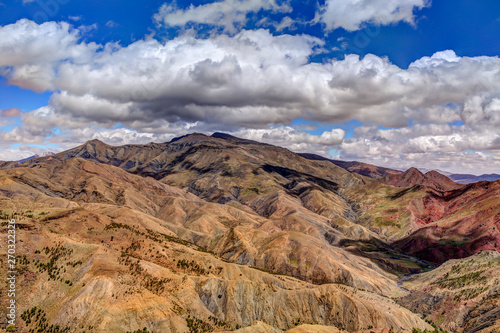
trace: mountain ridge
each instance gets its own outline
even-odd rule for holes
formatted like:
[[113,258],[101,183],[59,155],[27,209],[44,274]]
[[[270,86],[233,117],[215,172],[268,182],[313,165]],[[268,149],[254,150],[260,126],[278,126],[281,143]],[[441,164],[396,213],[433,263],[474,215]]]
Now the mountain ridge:
[[[327,160],[313,160],[302,157],[284,148],[218,134],[213,137],[193,133],[168,143],[114,146],[95,140],[57,154],[11,165],[0,172],[0,209],[8,215],[18,212],[24,238],[44,240],[27,244],[27,259],[45,263],[51,258],[35,252],[54,243],[56,237],[67,248],[78,246],[93,253],[90,257],[70,256],[68,262],[82,261],[93,273],[82,275],[71,269],[65,276],[86,299],[61,301],[66,306],[57,310],[59,322],[69,326],[74,315],[85,317],[80,311],[92,300],[92,292],[86,286],[99,286],[108,293],[130,301],[129,295],[139,295],[118,283],[117,277],[123,274],[125,280],[141,277],[137,289],[155,299],[155,312],[168,313],[169,323],[162,323],[135,309],[161,329],[186,329],[192,317],[215,328],[212,317],[234,329],[238,324],[249,328],[256,319],[275,328],[289,330],[300,317],[315,324],[356,331],[371,327],[431,328],[417,316],[383,297],[401,298],[409,294],[397,282],[407,274],[421,273],[452,258],[464,258],[485,249],[500,251],[500,208],[496,199],[500,192],[500,182],[459,186],[436,172],[422,173],[415,169],[393,175],[391,179],[398,187],[349,171]],[[281,312],[278,319],[267,316],[262,310],[274,296],[284,304],[301,304],[287,309],[274,305]],[[244,294],[258,300],[258,307],[240,311]],[[27,264],[36,284],[42,282],[47,273]],[[99,328],[116,333],[119,322],[98,322]],[[31,291],[40,306],[47,307],[53,300]],[[126,311],[111,300],[117,320],[128,316]],[[375,311],[379,303],[391,309],[388,313]],[[49,280],[61,298],[66,292]],[[165,278],[168,294],[158,285]],[[326,305],[321,305],[320,298],[328,299]],[[127,324],[130,329],[137,329],[137,324]],[[330,313],[328,320],[318,314]],[[311,314],[297,309],[310,308]],[[347,307],[351,312],[339,311]]]

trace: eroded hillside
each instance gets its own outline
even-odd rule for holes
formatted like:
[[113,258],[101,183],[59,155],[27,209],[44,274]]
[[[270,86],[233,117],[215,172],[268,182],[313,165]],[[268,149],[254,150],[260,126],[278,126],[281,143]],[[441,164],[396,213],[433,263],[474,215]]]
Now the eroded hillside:
[[[410,293],[397,283],[405,275],[431,269],[431,262],[439,264],[447,259],[445,255],[464,257],[484,249],[498,249],[498,183],[479,184],[443,191],[424,185],[397,187],[343,169],[328,161],[306,159],[282,148],[220,134],[211,137],[195,133],[166,143],[115,147],[94,140],[69,151],[20,163],[5,163],[0,174],[0,209],[4,216],[18,219],[23,261],[21,282],[27,293],[24,321],[28,328],[57,325],[70,331],[123,332],[122,326],[131,331],[144,327],[153,332],[188,332],[239,329],[243,331],[361,331],[368,328],[410,330],[414,327],[431,328],[418,315],[396,304],[391,298],[405,297]],[[443,177],[431,174],[434,182],[443,183]],[[452,252],[449,247],[460,248],[462,252]]]

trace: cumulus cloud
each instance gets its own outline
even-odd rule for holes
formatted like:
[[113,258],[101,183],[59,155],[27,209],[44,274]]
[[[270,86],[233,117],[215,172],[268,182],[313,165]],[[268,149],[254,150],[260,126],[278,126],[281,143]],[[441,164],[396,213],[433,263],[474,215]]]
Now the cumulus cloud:
[[245,129],[233,132],[230,134],[252,140],[259,141],[290,148],[295,151],[315,151],[320,145],[322,151],[327,151],[330,146],[341,144],[345,136],[345,131],[341,129],[333,129],[330,131],[326,131],[319,135],[315,135],[304,132],[301,132],[290,126],[279,126],[268,129]]
[[414,10],[424,8],[430,4],[430,0],[327,0],[324,6],[321,7],[316,16],[316,21],[325,24],[327,30],[333,30],[339,28],[343,28],[348,31],[353,31],[361,29],[365,23],[369,23],[379,25],[386,25],[403,21],[412,24],[414,23]]
[[[51,87],[61,91],[53,95],[52,104],[56,111],[72,115],[80,120],[130,123],[161,118],[173,123],[177,121],[216,123],[229,127],[261,127],[272,125],[288,125],[298,117],[330,123],[356,119],[390,127],[407,125],[409,118],[419,122],[482,121],[497,121],[496,95],[500,90],[500,60],[495,57],[458,57],[451,51],[443,52],[415,61],[406,71],[392,64],[388,59],[370,55],[361,58],[356,55],[320,64],[310,62],[309,58],[323,46],[322,40],[309,36],[273,35],[266,30],[243,31],[231,37],[223,35],[204,40],[185,35],[163,43],[152,39],[138,41],[126,47],[111,44],[99,49],[92,45],[75,42],[79,31],[70,31],[67,26],[47,23],[37,27],[43,32],[29,33],[34,36],[45,37],[44,32],[50,27],[61,40],[70,40],[59,51],[59,55],[38,58],[41,46],[24,55],[24,63],[7,53],[0,55],[0,61],[11,66],[6,74],[11,83],[24,87]],[[33,30],[33,24],[21,21],[14,25],[1,28],[0,32],[24,30],[27,25]],[[43,72],[27,71],[30,67],[37,68]],[[8,48],[0,44],[0,49]]]
[[58,63],[65,60],[77,63],[89,62],[98,46],[94,43],[80,43],[79,30],[71,29],[69,24],[64,22],[59,23],[49,22],[39,25],[27,19],[23,19],[14,24],[0,27],[0,73],[8,78],[11,84],[39,92],[54,89],[51,81],[56,76],[55,72]]
[[500,135],[496,126],[486,123],[479,126],[470,125],[424,124],[396,129],[380,129],[376,127],[361,127],[356,129],[356,137],[344,141],[340,146],[341,158],[345,160],[356,160],[404,170],[412,166],[440,169],[455,172],[482,173],[491,173],[498,169],[500,162],[500,150],[498,144],[500,140]]
[[225,32],[233,33],[246,24],[248,13],[256,13],[262,10],[277,12],[289,12],[293,9],[285,3],[281,4],[274,0],[224,0],[222,1],[214,2],[198,6],[192,5],[185,9],[179,8],[176,3],[170,4],[166,3],[162,5],[158,13],[153,16],[156,22],[175,27],[183,27],[189,23],[204,24],[222,27]]
[[[436,153],[446,158],[472,150],[483,150],[487,159],[496,158],[500,123],[500,59],[496,57],[459,57],[452,51],[445,51],[417,60],[405,70],[394,65],[386,58],[370,55],[363,57],[349,55],[343,60],[332,59],[318,64],[309,60],[325,46],[323,40],[305,35],[274,35],[267,30],[243,30],[233,35],[219,35],[204,39],[185,35],[163,42],[152,39],[143,39],[124,47],[113,43],[102,46],[81,41],[82,32],[64,23],[49,22],[39,25],[27,20],[0,28],[0,68],[9,83],[37,91],[54,90],[49,106],[21,114],[22,126],[1,135],[6,142],[31,142],[49,140],[68,146],[76,142],[107,132],[112,142],[125,142],[127,135],[136,142],[166,140],[172,136],[195,131],[205,132],[222,131],[287,147],[293,150],[328,153],[328,149],[339,148],[343,159],[383,159],[396,160],[401,156],[428,156]],[[316,135],[300,132],[289,126],[297,118],[318,122],[334,124],[354,119],[364,122],[367,126],[357,129],[356,137],[346,140],[341,129]],[[64,134],[54,137],[51,130],[57,126]],[[129,131],[113,129],[117,123],[125,125]],[[464,122],[462,127],[452,127],[449,122]],[[390,130],[379,130],[377,126],[396,127]]]

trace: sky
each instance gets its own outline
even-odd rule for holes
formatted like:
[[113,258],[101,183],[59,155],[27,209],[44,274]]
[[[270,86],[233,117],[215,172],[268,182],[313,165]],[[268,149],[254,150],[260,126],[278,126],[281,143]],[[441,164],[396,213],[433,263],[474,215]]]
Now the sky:
[[216,131],[286,147],[293,151],[313,153],[334,159],[353,160],[404,170],[412,166],[470,174],[500,173],[500,2],[496,0],[313,0],[126,1],[110,0],[0,0],[0,160],[16,160],[49,151],[57,152],[74,147],[92,139],[98,139],[112,145],[166,142],[177,136],[195,132],[210,134]]

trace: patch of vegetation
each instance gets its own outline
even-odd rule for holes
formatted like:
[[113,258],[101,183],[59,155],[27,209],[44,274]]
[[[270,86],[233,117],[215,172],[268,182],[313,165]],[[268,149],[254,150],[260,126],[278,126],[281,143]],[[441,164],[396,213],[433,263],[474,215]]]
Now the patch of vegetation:
[[382,217],[377,217],[375,220],[376,226],[379,227],[388,227],[395,226],[399,228],[402,226],[396,222],[392,220],[388,220]]
[[49,276],[49,280],[62,280],[61,276],[62,265],[57,265],[58,260],[68,256],[72,254],[74,250],[64,247],[61,243],[57,243],[56,247],[44,247],[42,250],[45,254],[49,256],[49,260],[46,264],[38,260],[35,260],[34,264],[40,273],[47,272]]
[[466,301],[477,297],[482,293],[488,290],[488,287],[482,287],[478,288],[470,288],[462,290],[456,295],[454,296],[454,300],[457,301],[462,301],[462,300]]
[[[14,214],[9,215],[8,213],[3,211],[4,210],[0,210],[0,219],[4,220],[8,220],[12,219],[13,215]],[[7,223],[4,222],[3,224],[2,222],[2,226],[5,224],[5,225],[9,223],[7,221]]]
[[169,278],[158,278],[148,273],[142,268],[138,259],[134,260],[133,261],[132,257],[125,253],[122,253],[122,255],[119,259],[119,262],[124,265],[130,267],[131,274],[140,278],[139,282],[141,287],[146,289],[157,295],[161,295],[165,290],[167,284],[173,280]]
[[150,237],[149,238],[156,241],[161,243],[163,239],[167,241],[172,242],[191,247],[200,252],[211,253],[209,254],[214,254],[213,252],[205,248],[198,246],[197,245],[190,242],[177,237],[172,236],[168,235],[148,229],[146,229]]
[[27,259],[26,255],[22,255],[18,260],[18,264],[23,265],[29,265],[30,263],[31,262]]
[[208,323],[195,317],[188,316],[188,318],[186,318],[186,322],[190,333],[201,333],[210,332],[214,331],[214,327]]
[[63,333],[70,332],[70,326],[63,327],[59,325],[49,324],[44,310],[35,306],[28,310],[26,310],[20,315],[29,330],[28,333]]
[[440,328],[434,328],[434,330],[427,330],[429,329],[422,330],[418,328],[413,328],[412,331],[412,333],[449,333],[449,332]]
[[251,193],[252,192],[257,193],[255,194],[259,194],[260,192],[259,188],[257,187],[249,187],[243,191],[242,195],[247,195]]
[[217,318],[213,316],[211,316],[210,315],[209,320],[214,326],[218,328],[231,329],[230,325],[224,321],[220,320]]
[[201,275],[208,275],[209,271],[202,267],[200,264],[193,260],[189,261],[182,259],[177,262],[177,268],[180,268],[188,271],[197,273]]
[[155,333],[151,331],[150,331],[145,327],[142,329],[138,329],[132,332],[131,331],[127,331],[127,333]]
[[66,263],[66,265],[71,266],[74,268],[75,267],[78,265],[82,265],[84,263],[80,260],[76,261],[70,261]]
[[455,289],[461,288],[474,283],[481,283],[486,281],[486,277],[480,275],[485,271],[483,270],[480,271],[474,272],[452,278],[449,278],[442,280],[434,282],[433,284],[437,284],[440,288]]
[[298,267],[299,265],[299,261],[296,259],[290,259],[290,265],[294,267]]
[[212,254],[214,253],[204,248],[198,246],[190,242],[177,237],[172,236],[161,233],[150,229],[146,229],[147,233],[142,232],[138,230],[138,229],[122,223],[112,222],[104,228],[105,231],[117,229],[125,229],[130,231],[136,234],[136,235],[143,236],[161,244],[164,241],[172,242],[191,247],[198,251]]

